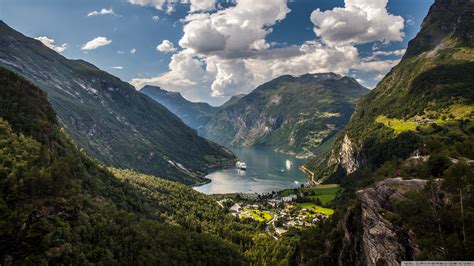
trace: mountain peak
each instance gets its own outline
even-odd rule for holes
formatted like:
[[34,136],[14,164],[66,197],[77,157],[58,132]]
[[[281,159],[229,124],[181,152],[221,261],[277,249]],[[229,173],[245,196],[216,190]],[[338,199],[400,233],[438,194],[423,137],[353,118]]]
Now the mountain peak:
[[424,52],[431,51],[438,48],[449,47],[458,45],[471,46],[474,42],[474,34],[472,34],[472,28],[474,28],[474,0],[436,0],[422,24],[420,31],[414,39],[410,41],[406,52],[404,58],[416,56]]

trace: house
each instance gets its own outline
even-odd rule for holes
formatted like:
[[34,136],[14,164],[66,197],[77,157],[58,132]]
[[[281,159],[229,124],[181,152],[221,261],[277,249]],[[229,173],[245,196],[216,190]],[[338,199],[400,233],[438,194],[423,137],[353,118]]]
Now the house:
[[230,212],[234,212],[239,213],[241,210],[242,209],[240,205],[236,203],[237,204],[235,204],[230,208]]
[[292,202],[292,201],[297,199],[297,195],[288,195],[290,196],[282,197],[282,201],[285,202]]

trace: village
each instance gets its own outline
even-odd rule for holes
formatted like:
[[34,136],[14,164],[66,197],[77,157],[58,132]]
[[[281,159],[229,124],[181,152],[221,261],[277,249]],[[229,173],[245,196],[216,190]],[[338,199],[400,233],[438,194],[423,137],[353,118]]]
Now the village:
[[256,193],[248,194],[241,193],[237,194],[218,195],[218,204],[223,208],[228,209],[229,214],[242,221],[252,220],[262,224],[265,228],[266,232],[276,239],[292,228],[298,228],[314,226],[318,222],[331,216],[335,211],[327,206],[336,196],[340,189],[339,185],[331,184],[324,185],[303,185],[299,188],[283,190],[284,191],[260,194]]

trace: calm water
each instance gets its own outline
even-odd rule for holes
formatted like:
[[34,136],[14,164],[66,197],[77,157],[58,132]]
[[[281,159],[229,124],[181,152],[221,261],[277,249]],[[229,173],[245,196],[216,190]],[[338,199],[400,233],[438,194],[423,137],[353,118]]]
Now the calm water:
[[[270,149],[254,148],[243,148],[241,149],[232,149],[236,156],[247,164],[247,171],[242,171],[234,168],[216,171],[207,176],[212,182],[198,187],[194,187],[195,190],[207,194],[236,193],[234,192],[249,193],[259,192],[258,193],[277,191],[284,189],[297,187],[303,183],[307,182],[307,178],[298,168],[306,161],[287,155],[274,152]],[[289,169],[286,166],[286,160],[292,161],[292,165]]]

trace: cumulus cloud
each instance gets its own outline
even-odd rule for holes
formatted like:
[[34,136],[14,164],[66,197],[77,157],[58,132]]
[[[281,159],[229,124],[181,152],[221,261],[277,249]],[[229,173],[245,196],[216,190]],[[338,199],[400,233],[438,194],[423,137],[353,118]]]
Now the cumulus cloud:
[[152,17],[152,20],[156,22],[160,20],[160,17],[157,15],[156,15]]
[[124,69],[123,66],[113,66],[109,68],[120,70],[123,70]]
[[357,44],[366,43],[374,41],[382,41],[386,42],[395,41],[402,41],[404,36],[403,27],[404,29],[404,19],[400,16],[389,14],[386,8],[388,0],[345,0],[345,7],[324,11],[317,9],[311,13],[311,20],[314,25],[314,31],[319,36],[328,44],[337,44],[346,43]]
[[[387,60],[379,57],[393,55],[402,55],[404,51],[375,51],[371,58],[361,58],[356,44],[376,42],[382,44],[403,39],[403,18],[389,14],[386,8],[387,0],[346,0],[344,7],[326,11],[315,10],[311,17],[315,27],[316,37],[299,45],[270,45],[265,38],[272,32],[273,26],[285,18],[290,11],[285,0],[235,0],[235,5],[210,12],[190,12],[183,20],[183,36],[179,41],[180,51],[172,56],[168,71],[156,77],[132,79],[132,84],[139,88],[147,84],[154,84],[170,90],[178,91],[191,100],[207,101],[213,103],[222,103],[227,97],[240,93],[247,93],[258,85],[284,74],[301,75],[306,73],[331,72],[348,75],[351,70],[369,73],[364,76],[376,76],[389,71],[399,60]],[[176,47],[171,43],[166,45],[165,40],[161,45],[165,52]],[[356,23],[347,24],[353,17]]]
[[252,48],[257,47],[267,47],[265,38],[271,31],[271,26],[275,25],[278,21],[283,20],[290,11],[286,4],[286,0],[259,1],[249,0],[237,0],[235,6],[210,14],[192,14],[187,16],[185,20],[188,23],[183,27],[184,34],[179,43],[181,47],[190,49],[199,54],[212,55],[216,55],[226,58],[247,57],[252,55]]
[[66,43],[64,43],[58,46],[55,45],[55,43],[54,39],[51,39],[45,36],[41,36],[34,39],[41,41],[44,45],[53,50],[59,53],[60,53],[67,49],[68,44]]
[[174,52],[177,50],[174,46],[174,45],[171,41],[167,40],[163,40],[163,42],[161,44],[157,45],[156,49],[161,52],[167,52],[165,53]]
[[131,84],[135,86],[138,89],[142,88],[144,85],[151,84],[160,86],[169,90],[179,91],[188,98],[194,100],[209,100],[210,89],[213,79],[212,75],[207,71],[205,62],[201,59],[191,54],[187,51],[181,51],[172,55],[170,64],[169,65],[170,70],[156,77],[146,78],[138,78],[132,79]]
[[104,46],[108,45],[112,43],[112,40],[109,40],[105,37],[103,37],[99,36],[83,45],[81,49],[82,50],[93,50],[98,48]]
[[97,11],[93,11],[87,14],[89,15],[86,16],[91,16],[108,15],[116,15],[116,14],[111,7],[110,9],[103,8],[101,10]]

